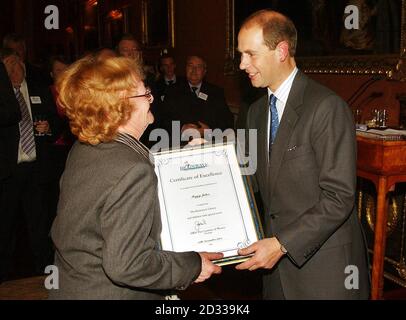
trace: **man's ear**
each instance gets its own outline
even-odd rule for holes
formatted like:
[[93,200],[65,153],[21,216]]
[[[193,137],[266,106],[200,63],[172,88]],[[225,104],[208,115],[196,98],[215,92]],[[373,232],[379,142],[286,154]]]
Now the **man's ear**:
[[287,42],[288,41],[281,41],[277,46],[276,48],[279,60],[281,61],[285,61],[289,55],[289,46]]

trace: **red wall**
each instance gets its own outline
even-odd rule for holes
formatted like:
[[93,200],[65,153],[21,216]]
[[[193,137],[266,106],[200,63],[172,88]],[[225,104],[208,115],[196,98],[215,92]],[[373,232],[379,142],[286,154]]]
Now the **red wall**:
[[224,68],[226,37],[225,31],[226,23],[226,8],[225,1],[211,0],[189,0],[187,1],[175,1],[175,19],[176,23],[175,32],[175,48],[174,52],[177,59],[177,67],[180,73],[184,74],[185,66],[185,60],[188,55],[193,54],[200,55],[206,59],[208,67],[207,80],[223,87],[224,83]]
[[[226,32],[227,2],[223,0],[174,0],[175,22],[175,43],[174,54],[177,61],[178,73],[184,74],[186,57],[190,54],[200,54],[207,60],[208,66],[207,80],[224,87],[227,100],[232,109],[236,112],[240,104],[241,94],[239,75],[224,75],[224,68],[226,48]],[[26,35],[29,52],[29,58],[33,61],[40,61],[43,55],[59,51],[61,47],[68,50],[67,54],[71,56],[81,52],[83,48],[83,26],[86,22],[84,18],[84,0],[57,0],[51,2],[60,7],[61,25],[61,31],[50,31],[45,29],[43,23],[45,18],[44,9],[46,5],[52,3],[47,0],[1,0],[0,7],[2,17],[0,24],[0,36],[12,31],[16,31]],[[386,80],[381,80],[372,84],[355,102],[351,107],[363,111],[362,118],[367,121],[371,116],[370,111],[375,108],[386,108],[390,111],[388,125],[398,125],[399,102],[395,97],[400,93],[406,93],[406,83]],[[333,75],[311,74],[310,76],[335,91],[346,100],[367,80],[368,76],[354,75]],[[141,0],[102,0],[98,8],[102,24],[100,32],[102,38],[104,34],[103,20],[109,10],[131,5],[133,13],[133,20],[130,24],[136,37],[141,40],[142,31],[141,24]],[[146,49],[145,53],[149,62],[156,60],[159,55],[159,48]],[[66,26],[72,24],[79,29],[72,35],[68,35],[65,31]],[[371,94],[378,96],[374,99]]]

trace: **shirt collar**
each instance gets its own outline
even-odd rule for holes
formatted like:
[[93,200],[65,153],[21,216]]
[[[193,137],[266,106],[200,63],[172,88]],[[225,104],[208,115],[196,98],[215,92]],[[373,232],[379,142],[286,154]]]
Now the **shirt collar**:
[[[27,84],[25,79],[23,79],[23,80],[18,88],[19,90],[20,88],[20,91],[25,89],[26,87],[27,89]],[[13,89],[15,93],[17,90],[14,86]]]
[[272,92],[270,88],[268,86],[268,97],[273,94],[275,97],[285,105],[287,101],[293,82],[294,79],[298,71],[298,69],[296,66],[291,73],[278,88],[275,92]]
[[193,87],[197,87],[197,92],[201,92],[200,91],[202,85],[202,81],[201,83],[197,85],[192,85],[189,81],[188,83],[190,87],[191,91],[192,89],[191,88]]
[[169,81],[173,81],[173,83],[176,83],[176,75],[173,75],[175,76],[171,79],[170,79],[166,77],[164,77],[165,82],[167,85]]

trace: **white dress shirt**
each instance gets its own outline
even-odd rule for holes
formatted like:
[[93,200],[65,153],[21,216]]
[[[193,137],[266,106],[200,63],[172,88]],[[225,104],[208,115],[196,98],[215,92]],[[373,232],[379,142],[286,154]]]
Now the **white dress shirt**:
[[[281,121],[285,108],[288,97],[293,83],[293,81],[298,71],[299,70],[296,66],[291,73],[286,79],[278,88],[275,92],[272,92],[268,87],[268,102],[272,94],[277,98],[276,103],[276,108],[277,108],[279,124],[281,123]],[[268,108],[268,132],[267,136],[268,142],[267,144],[269,149],[270,124],[271,118],[270,108]],[[269,102],[268,105],[269,107]]]

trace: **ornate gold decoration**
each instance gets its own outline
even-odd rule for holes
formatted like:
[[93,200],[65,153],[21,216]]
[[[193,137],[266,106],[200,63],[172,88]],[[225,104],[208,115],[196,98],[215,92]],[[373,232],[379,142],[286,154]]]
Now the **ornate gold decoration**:
[[406,280],[406,266],[404,258],[402,258],[401,262],[397,265],[396,270],[397,268],[398,273],[401,278]]
[[[402,0],[401,11],[400,50],[399,54],[383,55],[343,56],[322,56],[297,58],[298,64],[303,71],[307,73],[337,74],[381,75],[384,77],[395,80],[406,81],[406,0]],[[238,59],[235,54],[236,47],[235,44],[235,0],[226,0],[226,8],[227,12],[226,21],[226,45],[224,74],[234,74],[238,69]]]
[[231,75],[235,73],[238,69],[236,66],[235,51],[235,22],[234,15],[235,17],[234,4],[234,0],[226,0],[226,50],[225,54],[224,75]]
[[405,230],[406,222],[406,193],[404,198],[403,205],[403,214],[402,231],[401,242],[400,257],[400,261],[396,269],[397,269],[399,275],[402,279],[406,280],[406,268],[404,252],[405,241],[405,237],[406,229]]
[[341,56],[319,57],[299,58],[297,59],[301,69],[306,73],[338,74],[346,74],[377,75],[381,75],[394,78],[396,67],[399,62],[399,57],[396,55],[387,55],[385,56]]
[[[399,207],[394,196],[391,194],[389,194],[389,206],[387,214],[387,230],[386,235],[387,237],[392,233],[399,222],[401,216],[399,213]],[[367,193],[364,194],[366,213],[366,219],[368,224],[372,231],[374,231],[374,227],[376,218],[376,202],[375,198],[371,195]]]
[[406,61],[405,57],[401,57],[403,58],[400,58],[394,70],[389,73],[388,78],[395,80],[406,81]]
[[359,189],[357,191],[357,212],[359,221],[361,221],[362,211],[362,201],[363,195],[362,186],[362,182],[359,182],[361,185]]

